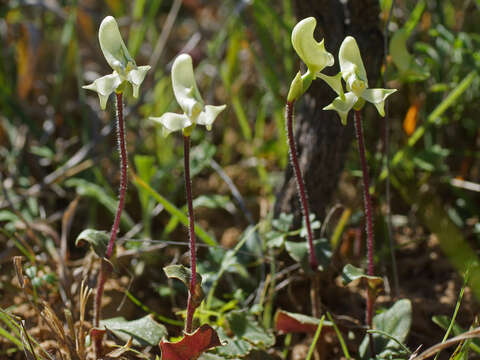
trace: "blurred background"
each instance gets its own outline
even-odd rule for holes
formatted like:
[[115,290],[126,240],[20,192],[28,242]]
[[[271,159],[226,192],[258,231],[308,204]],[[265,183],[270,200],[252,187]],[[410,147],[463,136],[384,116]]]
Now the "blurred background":
[[[289,156],[284,128],[285,99],[289,84],[301,64],[290,43],[291,30],[297,21],[296,2],[291,0],[147,0],[122,1],[0,0],[0,225],[0,306],[4,309],[24,302],[18,298],[11,259],[15,255],[25,255],[27,267],[35,266],[39,279],[38,296],[59,306],[56,292],[58,276],[53,248],[58,248],[73,268],[80,264],[76,280],[87,273],[87,248],[75,247],[75,238],[86,227],[109,231],[116,206],[119,169],[115,133],[114,100],[109,98],[106,111],[101,111],[97,95],[80,87],[111,71],[98,46],[97,29],[106,15],[115,16],[126,44],[137,65],[152,65],[136,100],[127,91],[125,113],[130,172],[150,186],[130,181],[120,234],[123,268],[108,291],[122,295],[126,287],[141,304],[163,316],[175,317],[175,310],[185,308],[185,290],[169,283],[159,268],[170,262],[188,262],[185,229],[169,205],[184,210],[183,147],[178,133],[164,139],[160,128],[147,119],[167,111],[180,112],[171,88],[170,70],[173,59],[182,51],[192,55],[199,89],[207,104],[227,104],[227,109],[216,121],[211,132],[196,130],[192,136],[192,162],[194,202],[198,224],[206,231],[199,245],[200,267],[210,287],[224,253],[236,245],[246,230],[259,223],[260,245],[253,239],[227,275],[237,285],[220,284],[224,302],[234,299],[237,308],[259,302],[249,298],[271,267],[272,257],[278,255],[278,271],[294,264],[271,235],[274,203],[284,179]],[[396,0],[391,13],[392,0],[375,1],[379,32],[387,37],[385,60],[380,53],[378,73],[372,75],[371,87],[393,87],[399,90],[390,100],[387,119],[380,118],[373,107],[366,106],[364,123],[376,213],[377,271],[389,280],[380,304],[402,295],[415,303],[411,344],[431,344],[439,340],[444,331],[430,320],[432,316],[451,314],[467,268],[477,261],[480,247],[480,77],[480,0]],[[323,236],[330,239],[336,258],[329,280],[334,279],[346,262],[363,265],[361,174],[355,142],[351,142],[332,198],[317,211]],[[302,299],[292,300],[292,291],[306,287],[298,268],[286,273],[290,280],[263,295],[262,322],[268,328],[277,305],[308,314],[308,307]],[[328,282],[321,299],[332,312],[363,319],[359,288],[338,290],[334,282]],[[473,294],[480,295],[480,276],[475,265],[465,297],[466,304],[458,318],[466,329],[472,323],[478,307]],[[122,313],[134,317],[145,310],[126,300]],[[118,303],[114,301],[104,310],[105,317],[114,315]],[[394,245],[398,269],[393,268],[389,238]],[[333,96],[316,105],[322,107],[331,102]],[[336,113],[330,112],[331,122],[339,122]],[[322,187],[318,179],[309,187]],[[172,324],[172,334],[181,331]],[[338,53],[326,43],[327,50]],[[320,213],[331,214],[326,220]],[[345,299],[336,302],[340,293]]]

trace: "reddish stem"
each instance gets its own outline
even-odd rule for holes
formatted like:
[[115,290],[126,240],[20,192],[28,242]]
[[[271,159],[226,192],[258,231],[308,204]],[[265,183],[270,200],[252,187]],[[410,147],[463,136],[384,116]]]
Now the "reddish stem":
[[313,235],[311,227],[309,213],[306,190],[303,179],[298,160],[295,140],[293,132],[293,118],[294,102],[287,101],[286,108],[286,125],[290,157],[294,170],[303,214],[307,229],[309,252],[309,257],[310,265],[313,270],[317,270],[318,266],[318,263],[314,249],[313,239]]
[[123,112],[122,93],[116,93],[117,105],[117,134],[119,153],[120,153],[121,169],[120,187],[119,196],[119,202],[113,226],[112,225],[111,235],[107,250],[106,256],[108,260],[112,256],[114,245],[119,229],[122,211],[124,206],[125,195],[127,187],[127,171],[128,167],[127,158],[127,153],[125,133],[124,125]]
[[368,276],[374,276],[373,251],[374,240],[373,235],[373,229],[372,210],[371,199],[369,189],[369,181],[368,168],[366,159],[366,155],[361,115],[360,111],[355,111],[355,127],[360,159],[361,163],[363,184],[364,206],[366,221],[367,245],[368,269]]
[[[128,165],[127,160],[127,154],[125,134],[123,114],[123,102],[122,93],[116,93],[117,123],[117,132],[118,148],[120,156],[121,169],[121,173],[119,195],[119,201],[106,253],[105,257],[108,261],[112,256],[115,242],[119,228],[121,216],[124,205],[125,195],[127,187],[127,169]],[[102,259],[102,264],[99,273],[97,283],[97,288],[95,296],[94,311],[94,327],[98,328],[101,314],[101,302],[105,283],[111,272],[111,268],[110,264]],[[102,357],[102,338],[100,337],[95,339],[95,349],[97,358]]]
[[192,201],[192,196],[190,172],[190,164],[189,160],[190,146],[190,136],[184,136],[184,163],[186,196],[187,200],[189,223],[189,238],[190,252],[191,274],[190,286],[187,307],[187,314],[185,328],[186,333],[192,333],[193,316],[196,308],[195,302],[196,274],[196,244],[194,226],[194,215]]
[[[373,224],[371,199],[369,189],[370,188],[367,162],[362,124],[361,111],[355,111],[354,114],[356,135],[362,171],[363,187],[364,207],[366,222],[368,267],[367,274],[372,277],[374,274],[373,253],[374,249]],[[367,284],[366,324],[370,329],[372,326],[373,314],[375,297],[374,293]],[[374,349],[373,336],[370,335],[370,348],[373,357]]]

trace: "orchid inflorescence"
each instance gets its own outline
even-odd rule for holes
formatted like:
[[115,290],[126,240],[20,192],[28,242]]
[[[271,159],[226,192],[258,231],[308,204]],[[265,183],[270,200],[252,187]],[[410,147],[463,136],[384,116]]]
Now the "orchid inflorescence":
[[[362,172],[364,199],[364,209],[366,221],[368,269],[368,276],[374,276],[373,258],[373,225],[368,168],[366,160],[361,117],[361,110],[367,102],[373,103],[381,117],[385,116],[384,104],[387,97],[397,91],[396,89],[369,88],[366,72],[357,42],[352,36],[347,36],[341,44],[338,55],[340,68],[340,72],[334,76],[329,76],[322,73],[323,68],[334,65],[333,56],[325,49],[324,40],[317,42],[314,37],[316,22],[315,18],[310,17],[300,21],[294,28],[292,32],[292,44],[295,50],[307,67],[307,71],[302,75],[299,70],[292,82],[287,96],[286,117],[286,126],[291,159],[296,178],[301,205],[307,228],[310,263],[314,269],[317,262],[314,249],[313,234],[309,221],[309,213],[306,189],[297,157],[295,139],[293,135],[293,105],[309,88],[313,80],[320,78],[326,82],[335,92],[338,96],[322,110],[334,110],[339,114],[342,124],[346,125],[350,110],[355,110],[355,126]],[[366,320],[367,326],[372,327],[374,295],[370,289],[367,293]],[[346,92],[343,83],[345,83]]]
[[[334,65],[334,56],[325,49],[324,40],[317,42],[314,37],[316,18],[310,17],[299,22],[294,28],[292,34],[292,43],[295,50],[307,67],[307,71],[303,74],[299,71],[293,80],[288,93],[286,117],[288,137],[291,157],[299,190],[307,231],[311,268],[317,270],[318,264],[314,249],[313,235],[308,208],[307,195],[297,156],[295,140],[293,134],[293,105],[308,89],[313,81],[318,78],[322,79],[333,89],[337,96],[324,110],[334,110],[339,114],[342,124],[346,125],[349,112],[353,109],[356,111],[355,123],[360,135],[359,140],[363,169],[367,214],[371,213],[365,157],[359,110],[368,102],[374,105],[381,116],[385,116],[384,104],[387,97],[396,91],[396,89],[369,88],[366,72],[356,40],[348,35],[342,43],[339,50],[340,72],[332,77],[321,72],[326,68]],[[161,124],[164,137],[175,131],[182,131],[184,143],[184,156],[186,195],[188,208],[191,263],[191,275],[185,332],[191,333],[193,317],[197,304],[193,294],[196,288],[196,254],[194,218],[190,172],[190,137],[197,124],[205,126],[207,130],[211,130],[213,123],[219,114],[225,109],[227,105],[213,106],[204,103],[197,86],[191,57],[187,54],[181,54],[174,61],[171,73],[173,91],[178,104],[182,110],[182,114],[168,112],[159,117],[150,117],[150,120]],[[99,41],[102,52],[107,62],[113,70],[111,74],[103,76],[83,88],[97,92],[101,108],[105,109],[108,98],[113,93],[117,94],[118,134],[122,172],[119,204],[109,244],[109,251],[105,259],[110,257],[118,229],[127,183],[127,165],[126,142],[124,128],[122,94],[130,83],[135,99],[139,94],[139,88],[151,66],[137,66],[124,44],[116,20],[108,15],[102,22],[99,29]],[[99,325],[101,299],[104,284],[109,274],[101,269],[96,296],[96,312],[95,327]],[[97,355],[101,353],[101,338],[96,339]],[[370,230],[369,237],[373,244],[373,236]]]
[[99,97],[101,108],[105,109],[108,98],[113,92],[122,93],[129,82],[133,90],[133,95],[136,99],[139,94],[139,88],[143,81],[150,67],[149,65],[141,66],[137,66],[134,60],[129,53],[122,39],[116,20],[112,16],[108,16],[103,19],[99,29],[99,41],[102,52],[107,62],[113,70],[112,74],[106,75],[97,79],[91,84],[84,86],[82,88],[97,92]]
[[215,106],[211,105],[205,105],[196,84],[193,68],[192,59],[189,54],[181,54],[175,60],[172,67],[171,75],[174,94],[177,101],[184,113],[180,114],[168,112],[159,117],[150,117],[150,120],[160,123],[162,125],[164,137],[168,135],[172,132],[181,130],[185,136],[189,136],[197,124],[206,126],[207,130],[211,130],[212,125],[216,118],[226,107],[226,105]]
[[[334,76],[330,76],[320,73],[325,68],[334,64],[333,56],[325,50],[324,41],[318,42],[314,39],[313,35],[316,24],[315,18],[309,17],[299,22],[294,28],[292,34],[292,43],[294,48],[307,67],[307,72],[302,76],[299,71],[292,82],[287,99],[289,101],[295,101],[308,89],[312,81],[317,78],[323,79],[338,95],[331,104],[322,109],[327,110],[334,110],[339,114],[342,124],[346,125],[348,113],[351,109],[358,110],[362,109],[366,101],[374,104],[381,116],[385,116],[384,105],[385,99],[396,91],[396,89],[369,88],[366,72],[356,40],[351,36],[347,36],[340,45],[339,56],[340,72]],[[342,78],[345,83],[347,92],[343,90]]]

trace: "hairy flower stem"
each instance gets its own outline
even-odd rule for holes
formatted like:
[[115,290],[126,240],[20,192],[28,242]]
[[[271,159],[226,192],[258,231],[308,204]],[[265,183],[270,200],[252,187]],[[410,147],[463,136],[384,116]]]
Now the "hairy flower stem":
[[287,101],[286,108],[286,124],[288,141],[290,156],[296,179],[303,214],[307,229],[309,252],[309,259],[311,268],[316,271],[318,267],[318,263],[314,249],[313,239],[313,235],[311,227],[309,213],[306,190],[299,164],[298,159],[295,140],[293,132],[294,101]]
[[[369,189],[370,188],[369,181],[368,168],[366,158],[366,153],[363,133],[361,111],[354,111],[355,124],[355,128],[361,165],[362,170],[364,205],[364,209],[366,220],[367,246],[368,269],[366,273],[370,276],[374,276],[373,251],[374,242],[373,233],[372,209],[371,200]],[[375,296],[372,290],[367,284],[367,295],[366,318],[367,327],[371,328],[372,324],[374,305]],[[370,336],[370,347],[373,355],[373,336]]]
[[[97,281],[97,288],[95,296],[94,311],[94,327],[99,327],[101,312],[101,302],[105,284],[112,270],[110,263],[106,260],[110,259],[113,253],[115,242],[119,228],[121,216],[124,205],[125,195],[127,187],[127,169],[128,165],[124,123],[123,114],[123,100],[122,93],[116,93],[117,125],[117,132],[118,148],[120,156],[121,173],[119,195],[119,201],[113,225],[111,231],[110,239],[108,245],[105,257],[102,262]],[[102,338],[98,336],[95,340],[95,349],[97,358],[102,357]]]
[[194,226],[194,215],[192,201],[191,179],[190,174],[190,136],[184,136],[184,161],[185,183],[189,222],[189,238],[190,252],[191,272],[191,276],[189,294],[187,306],[187,314],[185,326],[185,333],[191,333],[192,331],[193,316],[196,308],[195,301],[196,279],[196,246]]

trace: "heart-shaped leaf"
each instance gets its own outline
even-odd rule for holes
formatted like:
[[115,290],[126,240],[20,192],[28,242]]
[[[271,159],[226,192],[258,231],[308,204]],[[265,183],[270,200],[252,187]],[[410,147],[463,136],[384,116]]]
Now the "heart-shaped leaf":
[[275,344],[275,336],[270,332],[262,328],[254,318],[245,311],[232,311],[226,316],[230,329],[237,338],[245,340],[257,346],[268,348]]
[[[167,277],[177,279],[183,282],[189,291],[190,293],[190,283],[192,275],[191,270],[182,265],[170,265],[163,268],[164,271]],[[196,279],[195,292],[192,296],[192,299],[195,305],[195,306],[199,306],[204,297],[204,293],[201,285],[202,283],[202,278],[200,274],[196,272]]]
[[232,338],[228,337],[228,336],[223,328],[218,328],[217,332],[223,345],[223,346],[217,348],[215,351],[217,355],[223,356],[222,359],[233,359],[242,358],[249,354],[253,349],[253,345],[248,341],[237,338],[238,337]]
[[285,233],[288,232],[292,224],[294,216],[291,214],[281,213],[278,218],[273,220],[272,222],[272,226],[278,230]]
[[[292,258],[296,261],[300,263],[304,271],[308,273],[312,272],[309,262],[309,251],[308,244],[304,241],[300,242],[286,241],[285,243],[287,251]],[[314,241],[314,247],[315,253],[319,263],[318,269],[321,271],[325,269],[328,265],[332,254],[330,244],[327,239],[318,239]]]
[[[317,329],[320,322],[320,319],[319,319],[301,314],[288,312],[281,310],[277,310],[275,317],[275,330],[281,334],[292,333],[315,333]],[[323,327],[328,326],[332,326],[331,322],[323,321]]]
[[116,336],[122,340],[127,342],[131,337],[133,340],[133,345],[138,346],[154,346],[158,344],[162,338],[167,335],[167,330],[164,325],[156,322],[150,314],[137,320],[129,321],[122,317],[119,317],[103,320],[99,324],[110,331]]
[[91,229],[85,229],[78,235],[75,241],[75,246],[83,246],[86,242],[90,245],[93,251],[101,258],[105,257],[110,237],[106,231],[102,231]]
[[[401,347],[399,343],[404,343],[410,330],[412,319],[412,309],[410,300],[406,299],[403,299],[398,301],[389,309],[377,315],[373,319],[373,326],[375,330],[379,330],[386,333],[397,340],[396,341],[376,333],[373,334],[375,354],[377,354],[377,358],[385,359],[391,356],[395,357],[401,351]],[[370,336],[366,335],[360,346],[359,351],[363,360],[369,352],[369,342]]]
[[184,334],[184,337],[178,342],[173,343],[165,341],[160,342],[160,348],[162,352],[162,360],[189,360],[198,359],[199,356],[206,351],[215,347],[222,345],[216,332],[212,327],[205,323],[192,334]]
[[381,277],[373,276],[366,275],[363,269],[354,266],[350,264],[348,264],[343,267],[342,276],[343,284],[346,285],[354,281],[359,280],[366,281],[371,289],[375,291],[375,292],[379,290],[383,284],[383,280]]

